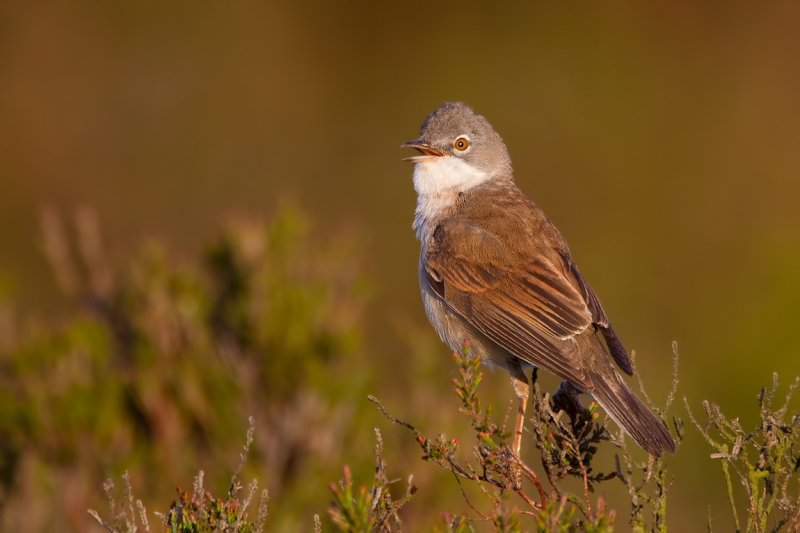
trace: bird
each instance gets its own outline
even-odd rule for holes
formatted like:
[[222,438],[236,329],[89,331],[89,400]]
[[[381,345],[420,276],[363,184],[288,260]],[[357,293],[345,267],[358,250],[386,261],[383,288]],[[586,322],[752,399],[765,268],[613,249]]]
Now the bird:
[[629,357],[595,293],[573,262],[566,240],[541,209],[518,188],[514,180],[511,160],[505,142],[487,120],[462,102],[444,102],[424,120],[418,138],[401,146],[415,149],[419,154],[404,159],[414,164],[413,181],[417,199],[413,228],[420,243],[418,273],[420,289],[426,315],[442,341],[457,353],[468,339],[471,351],[481,354],[485,363],[507,369],[519,404],[511,448],[519,455],[530,384],[525,371],[532,367],[546,370],[591,396],[605,411],[647,454],[658,457],[677,448],[665,424],[629,389],[618,370],[633,375]]

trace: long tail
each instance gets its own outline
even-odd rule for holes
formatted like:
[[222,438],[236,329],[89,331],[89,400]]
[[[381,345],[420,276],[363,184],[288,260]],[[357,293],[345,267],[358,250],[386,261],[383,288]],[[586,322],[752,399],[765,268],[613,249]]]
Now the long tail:
[[622,380],[615,370],[605,375],[595,374],[592,380],[594,385],[593,396],[614,421],[622,427],[645,451],[656,457],[660,457],[663,452],[675,452],[676,444],[665,426],[633,393]]

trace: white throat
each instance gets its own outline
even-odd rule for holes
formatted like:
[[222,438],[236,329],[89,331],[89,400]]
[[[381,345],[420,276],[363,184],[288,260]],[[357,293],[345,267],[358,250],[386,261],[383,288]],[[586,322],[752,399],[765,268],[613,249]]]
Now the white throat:
[[438,218],[442,211],[451,206],[458,199],[458,194],[465,191],[490,179],[490,175],[453,156],[429,156],[416,163],[413,175],[413,183],[418,196],[413,228],[416,230],[418,239],[424,242],[432,228],[430,222]]

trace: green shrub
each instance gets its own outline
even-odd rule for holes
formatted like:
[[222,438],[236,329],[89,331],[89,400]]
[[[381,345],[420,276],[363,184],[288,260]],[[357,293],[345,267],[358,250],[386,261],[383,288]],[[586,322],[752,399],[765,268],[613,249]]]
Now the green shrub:
[[[71,303],[68,317],[26,320],[21,327],[10,327],[10,305],[0,309],[0,531],[84,531],[91,525],[116,532],[149,531],[291,531],[326,528],[349,532],[421,529],[443,531],[610,531],[624,519],[633,531],[667,531],[667,499],[672,482],[665,460],[641,459],[642,451],[628,448],[622,432],[612,432],[595,404],[580,405],[568,386],[546,395],[534,379],[525,445],[536,449],[537,465],[527,465],[509,451],[510,429],[479,396],[483,376],[479,359],[456,354],[455,390],[467,434],[430,436],[390,414],[382,401],[370,397],[388,420],[411,431],[413,439],[385,442],[377,428],[374,460],[367,435],[378,416],[366,398],[376,373],[362,346],[366,285],[354,241],[313,238],[302,215],[286,210],[269,222],[231,224],[198,261],[182,261],[152,243],[134,254],[125,265],[114,267],[106,260],[96,222],[87,212],[80,215],[74,244],[56,217],[48,217],[44,242],[57,279]],[[789,407],[796,380],[778,409],[772,407],[778,376],[759,396],[760,425],[749,432],[709,401],[704,403],[705,423],[688,414],[721,464],[734,524],[739,532],[800,530],[800,415]],[[436,382],[421,399],[438,402],[437,421],[458,419],[444,400],[439,371],[427,375]],[[612,508],[597,488],[621,483],[628,494],[629,509]],[[243,454],[232,478],[225,471],[249,415],[253,415]],[[260,497],[254,480],[244,492],[238,480],[245,474],[264,481]],[[655,409],[665,420],[677,387],[677,348],[675,378],[663,411]],[[92,511],[101,499],[104,485],[111,516]],[[672,415],[670,427],[680,443],[684,429],[680,419]],[[119,504],[110,480],[121,477],[125,487]],[[420,447],[424,464],[410,462],[408,447]],[[409,373],[422,358],[411,354],[403,363]],[[174,489],[199,470],[191,490]],[[134,486],[150,508],[163,513],[148,516],[143,500],[133,499]],[[428,390],[424,378],[414,379],[415,391]],[[387,472],[409,477],[399,484]],[[395,403],[389,392],[383,401]]]
[[272,523],[290,530],[305,517],[307,507],[325,496],[327,479],[340,469],[340,460],[362,417],[372,414],[364,399],[368,382],[361,344],[366,293],[362,267],[352,240],[312,239],[305,218],[292,211],[279,212],[270,222],[237,223],[225,230],[198,262],[184,261],[152,243],[133,255],[126,264],[114,268],[105,258],[95,222],[83,213],[74,245],[56,218],[49,219],[45,241],[55,274],[71,303],[70,315],[57,321],[51,318],[17,330],[0,348],[0,531],[86,530],[86,507],[96,502],[102,481],[130,470],[132,483],[150,497],[167,500],[176,482],[201,469],[208,471],[207,485],[220,486],[226,477],[218,466],[236,445],[249,414],[259,422],[248,470],[258,468],[276,505]]

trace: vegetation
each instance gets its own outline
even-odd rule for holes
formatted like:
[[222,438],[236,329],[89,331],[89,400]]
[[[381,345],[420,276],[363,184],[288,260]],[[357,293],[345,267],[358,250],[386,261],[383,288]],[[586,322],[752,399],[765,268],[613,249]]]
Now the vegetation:
[[[170,255],[160,245],[148,244],[121,266],[112,266],[104,253],[97,225],[89,212],[79,215],[74,243],[67,228],[55,216],[45,219],[45,247],[61,287],[73,301],[80,302],[61,323],[25,322],[16,325],[0,344],[0,531],[87,530],[86,507],[97,507],[103,481],[129,471],[132,485],[150,501],[170,501],[177,483],[203,468],[208,487],[227,487],[229,455],[238,448],[249,415],[256,418],[254,442],[244,473],[258,472],[277,509],[272,518],[281,527],[291,531],[325,493],[328,480],[341,468],[340,459],[359,436],[354,428],[373,409],[364,399],[368,380],[360,346],[366,290],[359,260],[350,241],[311,240],[306,220],[294,211],[283,211],[268,222],[240,222],[227,227],[196,264]],[[315,494],[308,486],[322,487]]]
[[[174,533],[208,531],[252,533],[263,531],[267,513],[268,492],[265,488],[261,493],[256,520],[251,522],[248,515],[248,508],[255,495],[258,484],[255,478],[250,484],[244,500],[240,501],[239,497],[242,487],[239,476],[252,443],[255,428],[253,418],[250,418],[250,425],[239,465],[232,477],[225,500],[214,496],[203,487],[204,472],[200,471],[194,479],[192,495],[178,487],[178,499],[173,502],[167,514],[155,513],[166,531]],[[108,531],[114,533],[126,532],[133,533],[139,530],[150,531],[148,515],[144,505],[140,499],[136,499],[134,505],[134,498],[129,476],[127,472],[122,476],[125,487],[123,504],[118,506],[115,499],[113,481],[107,480],[103,487],[108,501],[111,517],[110,521],[104,520],[96,510],[89,510],[89,514]]]
[[[267,223],[240,223],[227,228],[197,265],[180,261],[155,245],[146,246],[123,267],[112,267],[105,258],[97,225],[90,213],[79,215],[75,244],[57,217],[46,219],[46,249],[62,289],[83,305],[60,324],[30,323],[0,328],[0,529],[19,531],[87,530],[92,527],[114,532],[153,531],[397,531],[401,530],[474,531],[666,531],[672,475],[666,470],[671,458],[650,459],[610,427],[595,403],[580,405],[574,390],[564,385],[551,396],[534,380],[525,446],[536,451],[537,464],[527,464],[509,452],[508,414],[498,415],[480,396],[483,375],[480,357],[469,358],[467,346],[455,357],[454,387],[464,431],[431,434],[395,415],[418,420],[422,414],[383,394],[368,396],[372,383],[361,341],[367,289],[353,241],[314,240],[303,217],[286,210]],[[711,460],[720,462],[736,531],[797,531],[800,527],[800,415],[789,404],[799,381],[794,381],[779,408],[773,408],[779,381],[775,374],[772,385],[758,396],[760,424],[749,432],[710,401],[704,403],[705,421],[699,421],[684,401],[690,420],[712,449]],[[677,388],[677,346],[673,384],[663,410],[656,409],[680,443],[685,434],[681,419],[670,412]],[[629,504],[610,503],[605,494],[608,487],[624,488]],[[253,414],[238,463],[228,455],[241,445],[242,428]],[[385,442],[384,435],[396,428],[411,433]],[[410,456],[419,452],[396,453],[413,446],[422,452],[423,465]],[[374,454],[360,452],[372,445],[368,427],[375,427]],[[194,476],[191,490],[175,489]],[[123,479],[121,495],[111,479]],[[240,479],[253,478],[245,489]]]
[[[798,385],[798,377],[790,386],[782,405],[775,410],[772,405],[778,386],[778,376],[775,372],[770,389],[762,388],[758,397],[760,424],[751,431],[745,431],[738,418],[730,419],[723,414],[718,406],[707,401],[703,402],[705,421],[701,424],[692,414],[687,401],[686,407],[695,426],[714,451],[710,458],[719,460],[725,480],[729,502],[737,531],[755,532],[800,531],[800,436],[800,413],[789,411],[790,400]],[[738,478],[740,486],[738,492],[733,478]],[[740,521],[743,513],[746,517],[744,526]],[[713,530],[710,522],[707,529]]]

